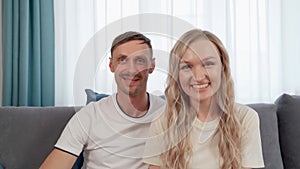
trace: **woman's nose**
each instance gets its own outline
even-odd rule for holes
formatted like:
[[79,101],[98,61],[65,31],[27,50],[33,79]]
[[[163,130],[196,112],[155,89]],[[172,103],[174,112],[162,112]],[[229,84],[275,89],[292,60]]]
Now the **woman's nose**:
[[206,68],[201,65],[199,65],[195,67],[193,71],[193,76],[196,81],[200,81],[204,79],[205,79],[206,75],[207,75],[207,71]]

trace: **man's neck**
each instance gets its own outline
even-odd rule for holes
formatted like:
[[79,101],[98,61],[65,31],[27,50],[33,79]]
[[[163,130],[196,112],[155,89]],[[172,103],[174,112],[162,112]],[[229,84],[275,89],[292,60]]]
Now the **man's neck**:
[[118,104],[123,112],[129,116],[134,117],[140,117],[144,115],[147,111],[148,110],[150,105],[148,96],[146,92],[138,95],[130,95],[119,92],[118,92],[116,97]]

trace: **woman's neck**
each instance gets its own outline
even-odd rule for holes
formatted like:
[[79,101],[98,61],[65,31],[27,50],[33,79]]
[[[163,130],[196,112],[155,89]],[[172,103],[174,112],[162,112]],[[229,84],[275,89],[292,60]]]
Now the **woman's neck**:
[[197,118],[202,121],[204,122],[207,121],[211,121],[215,119],[218,117],[220,110],[217,104],[212,100],[214,99],[208,99],[199,103],[199,102],[193,105],[192,104],[193,108],[197,111]]

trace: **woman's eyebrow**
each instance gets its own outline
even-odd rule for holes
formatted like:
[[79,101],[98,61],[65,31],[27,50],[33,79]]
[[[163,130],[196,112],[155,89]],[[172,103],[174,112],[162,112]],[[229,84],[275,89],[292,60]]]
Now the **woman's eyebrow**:
[[215,60],[217,58],[213,56],[206,56],[208,57],[203,57],[205,58],[201,59],[203,61],[212,59]]
[[184,60],[180,60],[179,64],[187,64],[191,62]]
[[[212,56],[208,56],[202,59],[200,59],[201,62],[209,60],[216,60],[216,57]],[[186,63],[187,64],[193,62],[191,61],[181,59],[179,63],[180,64]]]

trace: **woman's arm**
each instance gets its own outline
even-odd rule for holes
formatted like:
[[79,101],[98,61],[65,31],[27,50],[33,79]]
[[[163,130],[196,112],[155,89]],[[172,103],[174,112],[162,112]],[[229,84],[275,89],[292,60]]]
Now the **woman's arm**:
[[159,166],[149,165],[149,168],[147,169],[160,169],[160,167]]

